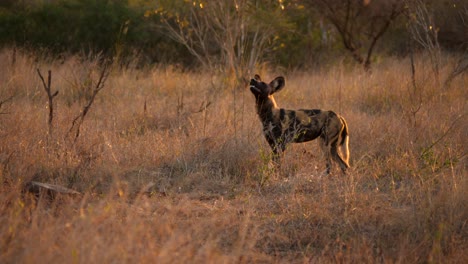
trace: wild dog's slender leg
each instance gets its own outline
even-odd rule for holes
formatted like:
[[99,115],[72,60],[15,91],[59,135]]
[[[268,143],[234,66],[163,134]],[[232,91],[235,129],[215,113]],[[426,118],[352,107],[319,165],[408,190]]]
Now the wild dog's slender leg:
[[267,140],[272,150],[272,158],[273,162],[279,164],[280,161],[284,151],[285,151],[285,144],[273,139],[269,138]]
[[282,157],[286,147],[285,144],[278,143],[273,150],[273,159],[276,163],[280,163]]
[[325,170],[326,175],[330,174],[331,168],[331,160],[330,145],[330,141],[328,128],[329,122],[329,118],[327,118],[324,123],[324,125],[322,129],[320,138],[322,150],[325,156],[326,162],[326,172]]
[[276,146],[274,147],[272,147],[272,160],[275,164],[279,164],[281,159],[282,154],[281,150],[280,152]]

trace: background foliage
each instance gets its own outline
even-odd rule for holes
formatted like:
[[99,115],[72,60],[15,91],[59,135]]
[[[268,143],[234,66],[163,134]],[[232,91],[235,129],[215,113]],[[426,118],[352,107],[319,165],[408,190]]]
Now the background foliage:
[[[213,16],[213,3],[205,1],[123,0],[54,0],[50,1],[32,0],[15,1],[4,0],[0,2],[0,45],[22,47],[59,54],[70,53],[102,53],[109,56],[117,55],[122,59],[138,57],[142,63],[175,63],[188,67],[200,65],[200,61],[179,41],[174,40],[168,32],[165,23],[191,23],[196,10],[202,20]],[[326,11],[319,1],[291,0],[267,1],[243,0],[241,1],[222,1],[222,3],[236,3],[232,13],[240,13],[258,24],[270,25],[269,29],[261,28],[262,32],[270,30],[262,60],[272,65],[295,68],[326,64],[347,55],[346,48]],[[463,0],[447,0],[441,1],[429,0],[424,2],[433,17],[434,28],[438,33],[438,37],[443,49],[451,51],[462,51],[466,49],[468,32],[467,7]],[[408,51],[408,26],[414,16],[407,7],[392,23],[382,40],[377,44],[376,51],[377,56],[391,54],[405,55]],[[358,10],[363,9],[365,16],[356,16],[355,25],[368,26],[381,15],[389,10],[389,1],[374,1],[340,0],[328,2],[330,7],[336,2],[340,6],[350,5]],[[222,60],[222,43],[210,41],[211,54]],[[224,29],[220,27],[213,27],[211,36],[221,33]],[[415,1],[392,1],[408,7]],[[335,19],[344,19],[345,13],[342,9]],[[364,40],[366,36],[354,36],[355,39]],[[184,33],[194,34],[193,30]]]

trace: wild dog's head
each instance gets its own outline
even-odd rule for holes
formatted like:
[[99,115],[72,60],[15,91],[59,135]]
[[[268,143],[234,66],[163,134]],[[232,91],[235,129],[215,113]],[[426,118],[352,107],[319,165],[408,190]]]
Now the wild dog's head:
[[285,81],[284,77],[280,76],[281,77],[277,77],[268,84],[262,81],[260,76],[256,74],[254,78],[255,79],[251,79],[250,84],[250,89],[252,93],[253,93],[257,101],[260,100],[264,100],[274,93],[282,89],[285,85]]

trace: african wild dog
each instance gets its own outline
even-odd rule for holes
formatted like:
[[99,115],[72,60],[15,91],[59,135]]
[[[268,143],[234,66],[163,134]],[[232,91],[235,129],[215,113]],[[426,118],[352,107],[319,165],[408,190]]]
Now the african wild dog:
[[[331,111],[326,111],[315,109],[286,110],[278,107],[273,97],[274,93],[282,89],[285,85],[285,80],[282,76],[276,78],[268,84],[261,81],[260,75],[256,75],[250,82],[250,90],[255,95],[257,112],[263,125],[263,132],[273,152],[273,161],[278,162],[288,143],[300,143],[310,141],[320,137],[322,149],[324,150],[326,157],[326,174],[330,173],[332,157],[339,165],[344,173],[349,166],[348,129],[347,124],[344,118]],[[338,144],[342,149],[342,155],[338,155]]]

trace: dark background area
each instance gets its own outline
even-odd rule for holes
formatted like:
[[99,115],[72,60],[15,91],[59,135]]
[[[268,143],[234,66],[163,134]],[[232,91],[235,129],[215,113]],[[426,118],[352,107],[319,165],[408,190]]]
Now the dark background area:
[[[142,65],[157,63],[178,64],[191,69],[199,64],[184,45],[170,37],[160,17],[168,13],[152,11],[166,8],[168,1],[83,0],[28,0],[0,0],[0,48],[9,47],[22,48],[49,56],[80,53],[86,55],[98,53],[114,57],[118,55],[122,62],[135,60]],[[332,62],[338,59],[350,57],[337,29],[317,1],[288,1],[247,1],[251,6],[250,10],[261,9],[266,12],[251,12],[246,15],[260,16],[278,10],[275,14],[276,18],[265,16],[266,23],[278,23],[268,43],[268,52],[263,55],[268,63],[276,66],[298,68],[310,67]],[[450,52],[464,52],[467,46],[468,26],[468,10],[466,1],[429,0],[423,1],[432,17],[441,48]],[[408,28],[412,21],[413,16],[405,1],[394,1],[402,4],[401,13],[393,20],[383,36],[379,39],[374,52],[376,56],[396,55],[403,56],[408,54],[408,44],[411,38]],[[368,6],[373,6],[372,17],[384,16],[386,1],[341,1],[330,1],[342,6],[349,4],[360,7],[365,11]],[[187,12],[187,3],[183,1],[174,1],[171,7],[177,14]],[[364,28],[374,23],[370,15],[361,17],[358,22]],[[192,6],[202,5],[204,1],[193,1]],[[352,34],[362,34],[364,40],[366,32],[362,30]],[[346,12],[333,14],[340,19],[339,15],[346,16]],[[175,16],[169,16],[168,20],[176,20]],[[213,53],[219,52],[214,48]],[[421,49],[425,47],[415,45]]]

